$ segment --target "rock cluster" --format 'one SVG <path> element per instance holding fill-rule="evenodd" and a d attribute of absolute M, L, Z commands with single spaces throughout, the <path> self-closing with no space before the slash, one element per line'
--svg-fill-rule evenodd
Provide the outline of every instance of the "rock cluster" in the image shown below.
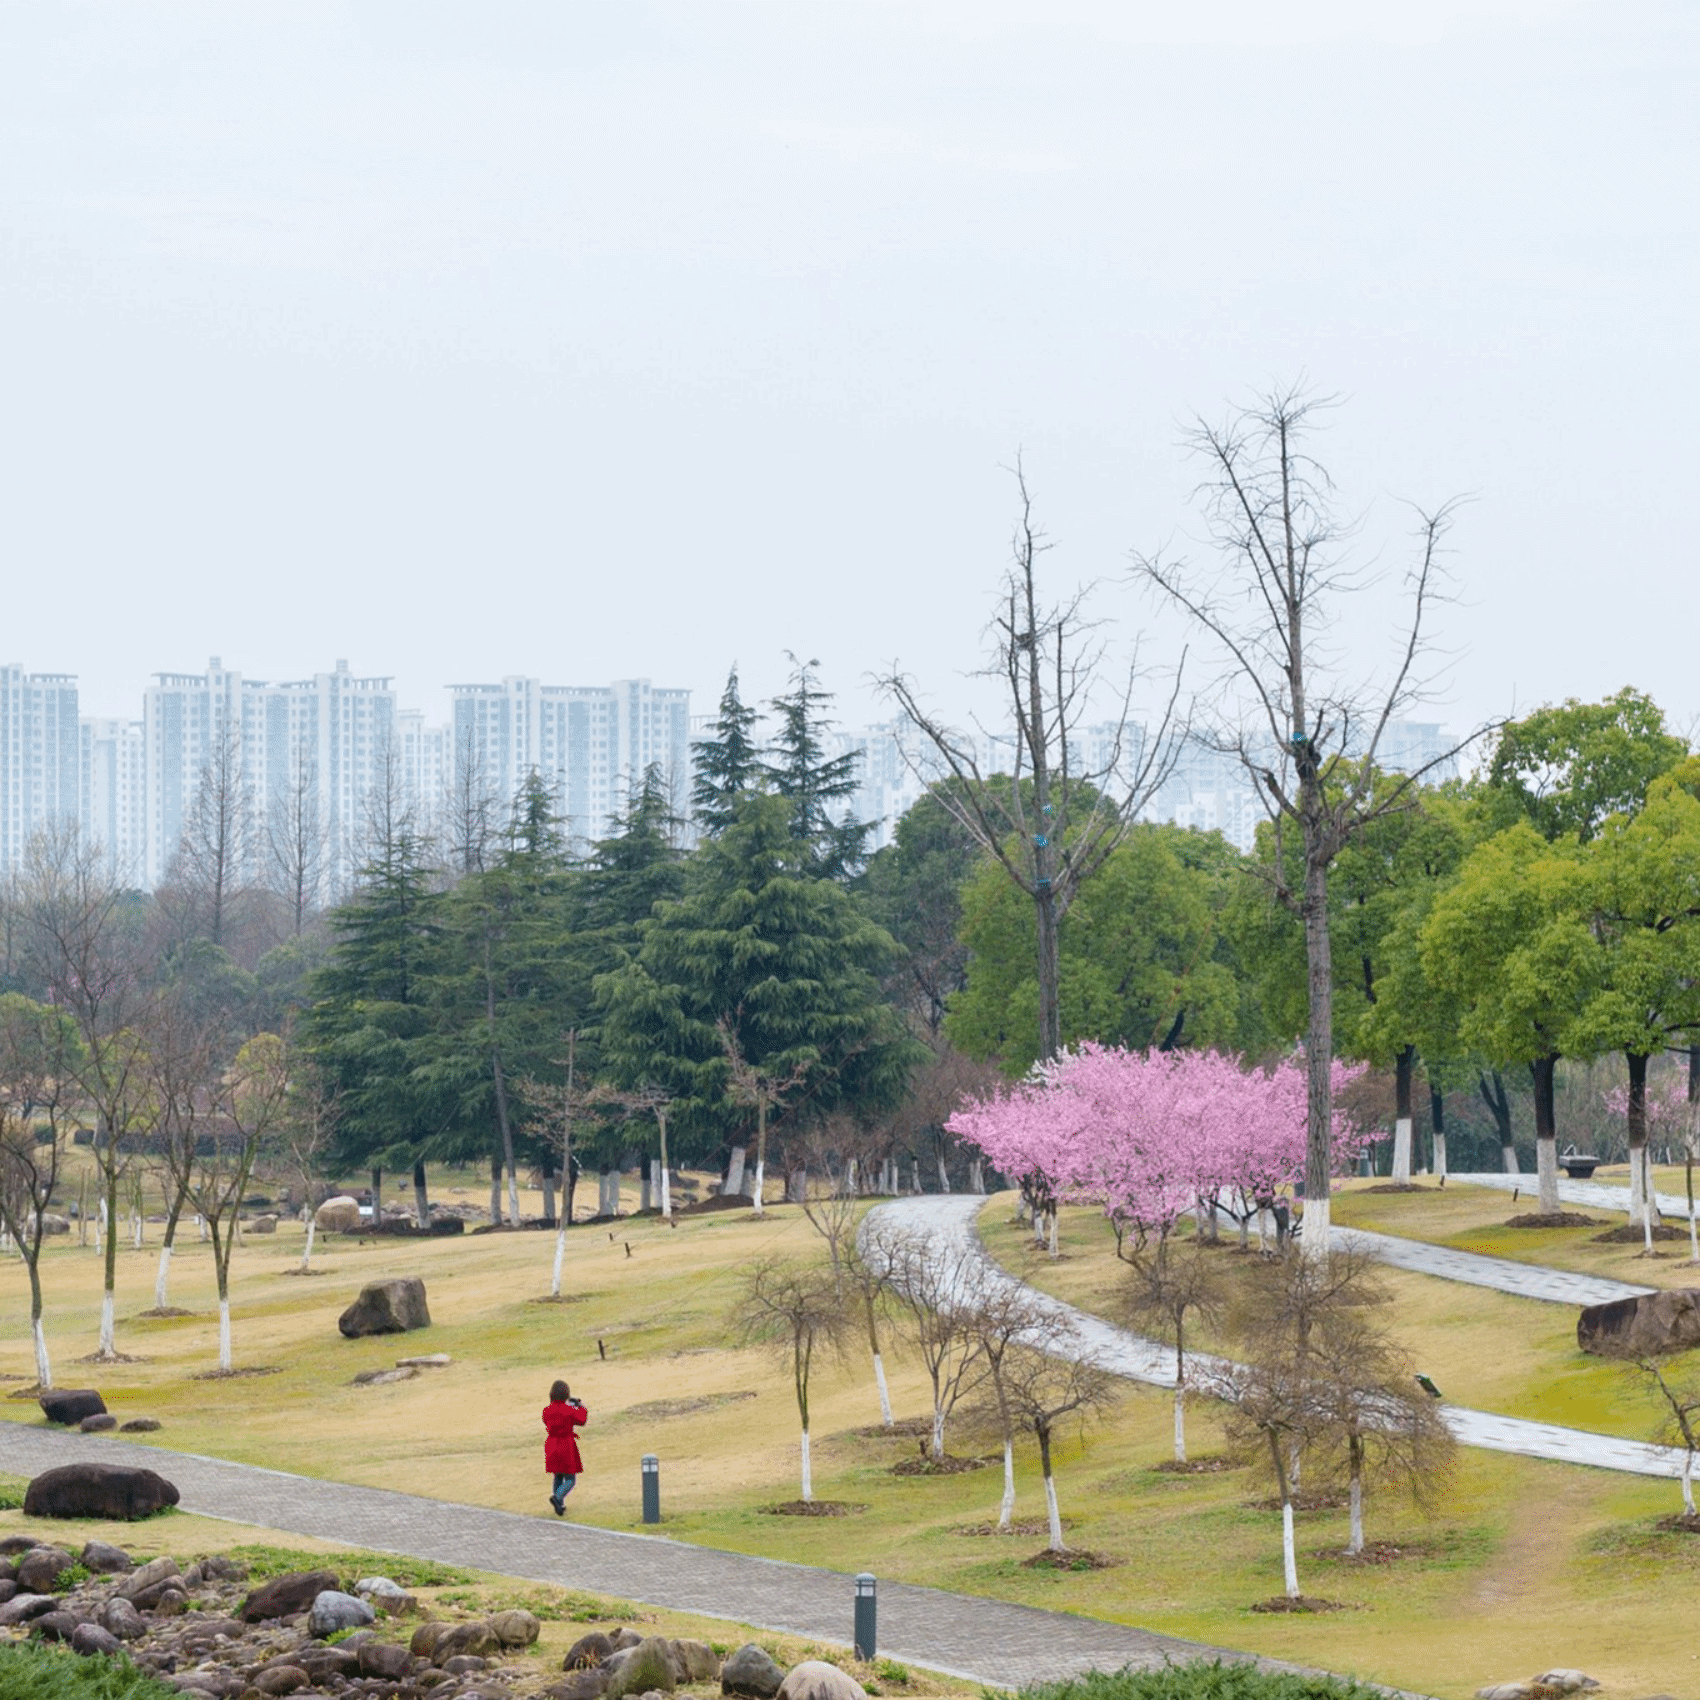
<path fill-rule="evenodd" d="M 1598 1690 L 1601 1684 L 1579 1670 L 1566 1668 L 1548 1671 L 1523 1682 L 1512 1682 L 1489 1685 L 1477 1691 L 1477 1700 L 1544 1700 L 1550 1696 L 1575 1694 Z"/>
<path fill-rule="evenodd" d="M 628 1627 L 582 1635 L 562 1660 L 562 1672 L 539 1690 L 533 1669 L 503 1664 L 536 1643 L 542 1626 L 531 1612 L 512 1608 L 471 1620 L 423 1620 L 406 1640 L 395 1639 L 393 1619 L 420 1611 L 416 1601 L 393 1580 L 379 1576 L 348 1582 L 328 1569 L 284 1575 L 247 1591 L 241 1567 L 223 1558 L 205 1558 L 183 1572 L 169 1556 L 138 1565 L 123 1549 L 92 1541 L 78 1554 L 19 1535 L 0 1542 L 0 1632 L 59 1642 L 84 1655 L 124 1653 L 139 1667 L 198 1700 L 514 1700 L 521 1693 L 547 1700 L 636 1700 L 709 1684 L 745 1700 L 866 1700 L 865 1691 L 847 1674 L 821 1661 L 807 1661 L 786 1672 L 756 1645 L 743 1646 L 723 1661 L 703 1642 L 643 1635 Z M 76 1562 L 90 1574 L 63 1595 L 50 1591 Z"/>

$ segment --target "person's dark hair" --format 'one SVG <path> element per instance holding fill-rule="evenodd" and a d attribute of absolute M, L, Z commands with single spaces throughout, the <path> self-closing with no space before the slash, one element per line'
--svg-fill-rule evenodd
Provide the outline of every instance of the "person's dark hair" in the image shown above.
<path fill-rule="evenodd" d="M 570 1399 L 570 1391 L 567 1384 L 564 1380 L 557 1380 L 551 1385 L 549 1397 L 551 1402 L 564 1402 Z"/>

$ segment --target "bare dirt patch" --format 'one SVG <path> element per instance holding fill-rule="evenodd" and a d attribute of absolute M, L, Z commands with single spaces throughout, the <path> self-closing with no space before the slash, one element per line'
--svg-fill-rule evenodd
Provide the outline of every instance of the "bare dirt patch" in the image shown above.
<path fill-rule="evenodd" d="M 1646 1230 L 1640 1224 L 1625 1224 L 1592 1237 L 1591 1243 L 1616 1245 L 1643 1244 L 1646 1237 Z M 1654 1241 L 1688 1241 L 1687 1229 L 1681 1229 L 1661 1223 L 1653 1228 L 1651 1236 Z"/>
<path fill-rule="evenodd" d="M 1387 1566 L 1403 1560 L 1425 1557 L 1435 1549 L 1425 1544 L 1398 1544 L 1390 1542 L 1367 1542 L 1361 1552 L 1353 1553 L 1337 1548 L 1316 1549 L 1309 1555 L 1319 1561 L 1349 1566 L 1372 1567 Z"/>
<path fill-rule="evenodd" d="M 582 1303 L 594 1295 L 576 1291 L 576 1293 L 548 1294 L 531 1298 L 527 1302 L 532 1304 L 549 1305 L 565 1305 Z"/>
<path fill-rule="evenodd" d="M 1277 1596 L 1255 1603 L 1249 1609 L 1254 1612 L 1276 1614 L 1303 1614 L 1333 1612 L 1349 1609 L 1344 1603 L 1302 1595 L 1298 1597 Z"/>
<path fill-rule="evenodd" d="M 145 1320 L 183 1318 L 197 1314 L 192 1311 L 181 1307 L 167 1306 L 151 1308 L 137 1313 L 132 1320 Z"/>
<path fill-rule="evenodd" d="M 1552 1213 L 1525 1213 L 1506 1220 L 1505 1227 L 1524 1229 L 1537 1229 L 1594 1227 L 1600 1225 L 1601 1219 L 1573 1212 L 1560 1211 Z"/>
<path fill-rule="evenodd" d="M 766 1515 L 808 1517 L 846 1517 L 866 1511 L 868 1507 L 864 1504 L 823 1500 L 793 1500 L 760 1507 L 761 1513 Z"/>
<path fill-rule="evenodd" d="M 1687 1513 L 1679 1513 L 1658 1520 L 1655 1526 L 1661 1530 L 1700 1535 L 1700 1515 L 1691 1515 Z"/>
<path fill-rule="evenodd" d="M 1043 1536 L 1048 1533 L 1048 1524 L 1043 1520 L 1034 1519 L 1017 1521 L 1013 1520 L 1008 1526 L 1001 1526 L 994 1522 L 989 1522 L 957 1527 L 951 1530 L 952 1535 L 974 1538 L 995 1538 L 1007 1536 L 1030 1538 Z M 1062 1521 L 1066 1529 L 1073 1520 L 1065 1516 Z"/>
<path fill-rule="evenodd" d="M 1293 1495 L 1292 1502 L 1297 1513 L 1337 1510 L 1348 1504 L 1348 1496 L 1344 1491 L 1325 1489 L 1321 1490 L 1301 1490 Z M 1251 1508 L 1263 1511 L 1279 1511 L 1283 1503 L 1277 1495 L 1248 1502 Z"/>
<path fill-rule="evenodd" d="M 1076 1572 L 1098 1571 L 1115 1567 L 1125 1561 L 1113 1556 L 1081 1549 L 1066 1549 L 1060 1552 L 1048 1548 L 1021 1562 L 1024 1569 Z"/>
<path fill-rule="evenodd" d="M 109 1365 L 118 1364 L 144 1364 L 152 1361 L 144 1357 L 115 1352 L 107 1354 L 97 1351 L 74 1360 L 80 1363 Z"/>
<path fill-rule="evenodd" d="M 238 1367 L 205 1371 L 191 1375 L 189 1379 L 202 1381 L 227 1380 L 266 1376 L 282 1373 L 282 1366 L 275 1365 Z"/>
<path fill-rule="evenodd" d="M 681 1398 L 650 1401 L 631 1406 L 620 1412 L 614 1420 L 662 1420 L 695 1414 L 728 1404 L 755 1398 L 759 1395 L 755 1389 L 705 1394 Z"/>
<path fill-rule="evenodd" d="M 846 1431 L 851 1437 L 877 1439 L 913 1439 L 930 1435 L 932 1430 L 932 1419 L 927 1417 L 896 1420 L 891 1426 L 880 1423 L 859 1427 Z"/>
<path fill-rule="evenodd" d="M 940 1476 L 960 1474 L 986 1468 L 995 1460 L 984 1457 L 961 1457 L 948 1454 L 937 1460 L 928 1455 L 903 1460 L 890 1467 L 890 1473 L 901 1476 Z"/>
<path fill-rule="evenodd" d="M 1167 1459 L 1152 1466 L 1154 1473 L 1184 1476 L 1202 1475 L 1221 1473 L 1239 1467 L 1235 1460 L 1223 1455 L 1205 1455 L 1183 1460 Z"/>
<path fill-rule="evenodd" d="M 1364 1193 L 1373 1195 L 1388 1194 L 1421 1193 L 1437 1189 L 1414 1183 L 1394 1183 L 1388 1182 L 1360 1189 Z"/>

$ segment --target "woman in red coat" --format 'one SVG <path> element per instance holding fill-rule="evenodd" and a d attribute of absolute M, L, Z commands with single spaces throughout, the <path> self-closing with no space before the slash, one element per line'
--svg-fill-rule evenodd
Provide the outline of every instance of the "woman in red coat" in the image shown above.
<path fill-rule="evenodd" d="M 564 1497 L 572 1490 L 583 1467 L 579 1448 L 573 1430 L 588 1421 L 588 1411 L 582 1402 L 574 1400 L 565 1381 L 557 1380 L 551 1386 L 548 1405 L 543 1409 L 542 1420 L 546 1430 L 545 1469 L 554 1476 L 550 1502 L 556 1517 L 564 1515 Z"/>

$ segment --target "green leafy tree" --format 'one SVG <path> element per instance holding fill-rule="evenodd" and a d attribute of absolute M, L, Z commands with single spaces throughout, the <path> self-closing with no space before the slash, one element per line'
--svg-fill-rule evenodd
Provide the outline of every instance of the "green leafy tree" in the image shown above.
<path fill-rule="evenodd" d="M 1237 868 L 1238 855 L 1213 835 L 1191 834 L 1170 826 L 1135 825 L 1075 903 L 1060 935 L 1060 1038 L 1065 1045 L 1087 1039 L 1139 1049 L 1201 1045 L 1254 1046 L 1263 1031 L 1250 998 L 1243 997 L 1232 946 L 1223 931 L 1223 917 Z M 995 864 L 982 860 L 963 889 L 962 938 L 970 953 L 965 988 L 952 999 L 944 1028 L 953 1043 L 975 1059 L 998 1058 L 1007 1073 L 1019 1077 L 1039 1058 L 1037 1010 L 1041 995 L 1035 968 L 1032 907 Z"/>
<path fill-rule="evenodd" d="M 729 1094 L 731 1070 L 720 1023 L 732 1024 L 745 1062 L 771 1080 L 800 1074 L 801 1085 L 784 1115 L 817 1115 L 842 1105 L 875 1111 L 899 1102 L 919 1049 L 880 995 L 880 980 L 897 948 L 892 938 L 871 922 L 848 890 L 812 875 L 810 851 L 790 833 L 790 807 L 782 797 L 747 797 L 732 825 L 700 848 L 689 867 L 685 892 L 677 901 L 662 902 L 640 927 L 641 945 L 634 961 L 597 979 L 603 1070 L 619 1086 L 657 1085 L 670 1096 L 679 1133 L 699 1158 L 720 1151 L 747 1123 L 749 1111 Z"/>

